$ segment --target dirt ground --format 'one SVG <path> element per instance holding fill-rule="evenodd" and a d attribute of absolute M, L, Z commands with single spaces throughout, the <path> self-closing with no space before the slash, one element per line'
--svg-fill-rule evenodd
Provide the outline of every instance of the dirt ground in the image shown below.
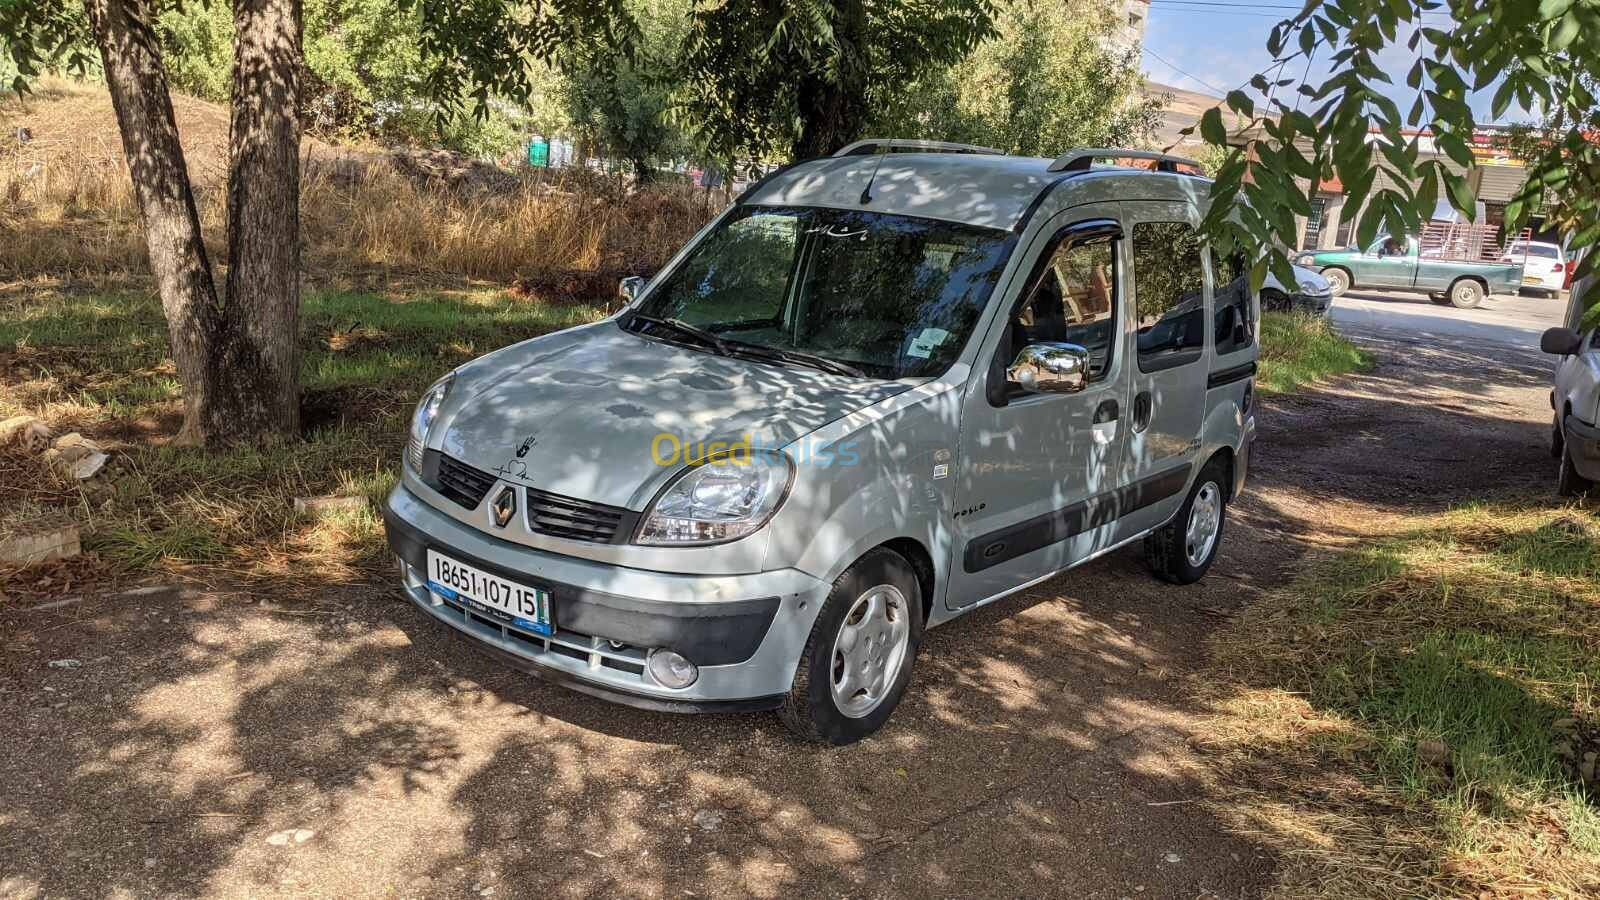
<path fill-rule="evenodd" d="M 385 582 L 335 590 L 307 583 L 292 602 L 195 587 L 95 598 L 52 609 L 0 611 L 0 896 L 528 896 L 918 896 L 1253 897 L 1273 882 L 1277 860 L 1206 812 L 1207 759 L 1189 743 L 1206 711 L 1186 698 L 1182 677 L 1201 667 L 1203 639 L 1237 608 L 1289 577 L 1308 550 L 1358 541 L 1398 515 L 1481 495 L 1554 486 L 1546 450 L 1548 366 L 1535 354 L 1477 343 L 1401 342 L 1372 336 L 1378 369 L 1297 397 L 1263 402 L 1249 494 L 1231 509 L 1221 558 L 1203 584 L 1179 589 L 1148 577 L 1138 548 L 1120 552 L 928 634 L 909 695 L 883 734 L 844 750 L 795 743 L 770 715 L 678 717 L 617 708 L 500 668 L 410 609 Z"/>

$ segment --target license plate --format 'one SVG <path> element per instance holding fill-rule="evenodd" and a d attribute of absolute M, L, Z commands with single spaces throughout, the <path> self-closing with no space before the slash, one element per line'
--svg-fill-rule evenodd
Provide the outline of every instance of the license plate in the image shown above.
<path fill-rule="evenodd" d="M 554 633 L 549 594 L 546 590 L 521 585 L 450 558 L 431 549 L 427 553 L 427 587 L 447 599 L 463 604 L 476 612 L 525 631 L 548 636 Z"/>
<path fill-rule="evenodd" d="M 1526 275 L 1524 278 L 1524 283 L 1539 284 L 1543 284 L 1543 277 L 1532 275 Z"/>

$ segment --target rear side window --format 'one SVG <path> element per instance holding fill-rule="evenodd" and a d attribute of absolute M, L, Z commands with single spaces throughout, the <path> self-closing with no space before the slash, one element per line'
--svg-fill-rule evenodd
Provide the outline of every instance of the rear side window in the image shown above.
<path fill-rule="evenodd" d="M 1222 355 L 1245 349 L 1253 344 L 1255 330 L 1249 280 L 1249 270 L 1244 264 L 1244 258 L 1236 254 L 1227 258 L 1221 258 L 1213 251 L 1211 255 L 1215 283 L 1214 294 L 1214 339 L 1217 354 Z"/>
<path fill-rule="evenodd" d="M 1158 223 L 1137 223 L 1133 229 L 1135 308 L 1137 319 L 1137 357 L 1141 371 L 1154 371 L 1191 362 L 1199 358 L 1204 342 L 1204 277 L 1202 265 L 1202 246 L 1197 231 L 1187 223 Z"/>
<path fill-rule="evenodd" d="M 1109 368 L 1114 350 L 1116 279 L 1114 243 L 1107 239 L 1095 243 L 1058 246 L 1046 256 L 1012 324 L 1012 354 L 1026 344 L 1042 342 L 1063 342 L 1081 345 L 1090 352 L 1090 381 L 1100 379 Z"/>

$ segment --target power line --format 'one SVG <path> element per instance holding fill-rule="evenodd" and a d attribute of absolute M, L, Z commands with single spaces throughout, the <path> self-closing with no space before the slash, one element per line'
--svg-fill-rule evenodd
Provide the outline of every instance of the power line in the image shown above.
<path fill-rule="evenodd" d="M 1143 52 L 1177 72 L 1220 94 L 1226 94 L 1227 90 L 1216 86 L 1174 64 L 1146 46 L 1142 48 Z"/>

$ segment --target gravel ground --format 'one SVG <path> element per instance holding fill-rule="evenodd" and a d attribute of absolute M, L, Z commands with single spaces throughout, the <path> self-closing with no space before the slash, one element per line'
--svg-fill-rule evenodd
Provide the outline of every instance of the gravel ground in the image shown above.
<path fill-rule="evenodd" d="M 1207 813 L 1206 757 L 1193 746 L 1206 712 L 1185 698 L 1183 679 L 1203 664 L 1203 639 L 1233 610 L 1291 575 L 1308 549 L 1359 541 L 1397 512 L 1553 482 L 1545 440 L 1547 367 L 1538 357 L 1466 343 L 1407 344 L 1372 335 L 1379 369 L 1300 396 L 1264 402 L 1250 493 L 1232 509 L 1220 559 L 1203 584 L 1179 589 L 1148 577 L 1138 549 L 1122 551 L 928 634 L 909 695 L 883 734 L 844 750 L 795 743 L 770 715 L 677 717 L 618 708 L 502 669 L 412 611 L 385 583 L 308 589 L 275 603 L 246 592 L 193 587 L 85 599 L 53 610 L 0 610 L 0 897 L 209 896 L 1002 896 L 1141 897 L 1256 896 L 1274 880 L 1275 859 Z"/>

